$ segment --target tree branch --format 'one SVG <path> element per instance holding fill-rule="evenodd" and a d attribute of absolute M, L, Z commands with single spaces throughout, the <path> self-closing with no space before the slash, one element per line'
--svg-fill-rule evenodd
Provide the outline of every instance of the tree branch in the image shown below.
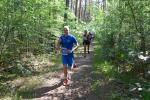
<path fill-rule="evenodd" d="M 134 22 L 135 27 L 137 31 L 137 32 L 141 33 L 140 32 L 138 29 L 136 20 L 134 12 L 129 0 L 128 0 L 128 4 L 131 10 Z"/>

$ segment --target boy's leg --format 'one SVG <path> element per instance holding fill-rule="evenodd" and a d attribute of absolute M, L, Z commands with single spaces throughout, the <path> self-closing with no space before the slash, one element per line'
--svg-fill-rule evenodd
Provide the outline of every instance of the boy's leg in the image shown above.
<path fill-rule="evenodd" d="M 73 56 L 69 56 L 67 60 L 68 62 L 68 69 L 71 70 L 72 70 L 74 63 L 74 56 L 72 55 Z"/>
<path fill-rule="evenodd" d="M 78 71 L 78 70 L 77 66 L 76 68 L 74 67 L 75 61 L 74 57 L 73 57 L 69 59 L 68 69 L 72 72 L 73 71 L 74 72 Z"/>
<path fill-rule="evenodd" d="M 86 57 L 86 44 L 84 44 L 84 57 Z"/>
<path fill-rule="evenodd" d="M 74 55 L 70 56 L 67 58 L 68 66 L 67 65 L 68 73 L 68 79 L 70 79 L 71 81 L 72 72 L 73 74 L 72 70 L 74 62 L 74 56 L 72 56 Z"/>
<path fill-rule="evenodd" d="M 90 53 L 89 50 L 90 44 L 88 44 L 88 55 Z"/>
<path fill-rule="evenodd" d="M 67 57 L 66 56 L 62 56 L 63 69 L 64 73 L 64 80 L 63 85 L 67 85 L 68 84 L 67 75 L 68 71 L 67 70 Z"/>
<path fill-rule="evenodd" d="M 67 69 L 67 65 L 63 65 L 64 75 L 64 79 L 67 79 L 67 72 L 68 74 Z"/>
<path fill-rule="evenodd" d="M 69 85 L 68 82 L 67 75 L 68 77 L 67 73 L 68 75 L 67 65 L 63 65 L 64 69 L 64 80 L 63 84 L 64 86 Z"/>

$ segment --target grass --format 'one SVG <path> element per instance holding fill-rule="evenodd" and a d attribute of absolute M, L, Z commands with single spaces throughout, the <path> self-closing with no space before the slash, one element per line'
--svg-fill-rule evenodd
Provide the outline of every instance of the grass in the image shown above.
<path fill-rule="evenodd" d="M 50 66 L 46 66 L 43 68 L 41 68 L 39 74 L 35 77 L 27 82 L 26 83 L 24 86 L 27 86 L 23 88 L 18 91 L 18 95 L 24 98 L 32 98 L 36 96 L 35 91 L 34 93 L 34 89 L 42 84 L 43 82 L 41 78 L 41 76 L 47 73 L 53 72 L 61 70 L 60 63 L 61 65 L 61 61 L 60 56 L 53 56 L 51 59 L 52 62 L 54 62 L 54 65 Z"/>
<path fill-rule="evenodd" d="M 42 79 L 39 77 L 33 77 L 29 79 L 27 79 L 27 80 L 21 88 L 17 90 L 16 94 L 20 97 L 23 98 L 32 98 L 37 94 L 34 93 L 34 89 L 42 84 Z"/>
<path fill-rule="evenodd" d="M 129 89 L 133 87 L 131 86 L 135 86 L 135 83 L 140 83 L 142 88 L 143 88 L 143 91 L 142 91 L 136 95 L 140 95 L 142 96 L 142 100 L 149 100 L 150 98 L 150 91 L 148 90 L 150 87 L 149 81 L 144 79 L 140 79 L 140 78 L 136 76 L 130 71 L 123 73 L 125 72 L 119 72 L 118 67 L 120 67 L 114 64 L 110 61 L 106 60 L 103 56 L 102 52 L 102 48 L 97 44 L 95 44 L 94 56 L 93 73 L 93 83 L 91 87 L 91 88 L 93 91 L 97 96 L 100 95 L 100 88 L 103 83 L 102 78 L 101 80 L 102 75 L 105 79 L 110 80 L 114 80 L 116 82 L 121 82 L 114 85 L 112 83 L 112 92 L 110 94 L 110 99 L 113 100 L 131 100 L 131 98 L 137 98 L 129 95 Z M 127 66 L 125 65 L 121 64 L 123 65 L 121 66 Z"/>
<path fill-rule="evenodd" d="M 17 74 L 6 73 L 6 72 L 1 75 L 2 78 L 3 76 L 3 80 L 1 77 L 0 82 L 0 99 L 9 98 L 7 99 L 11 98 L 11 100 L 21 100 L 22 97 L 32 98 L 35 95 L 33 91 L 34 89 L 35 88 L 41 85 L 42 81 L 41 76 L 42 76 L 47 73 L 53 72 L 61 70 L 60 63 L 61 65 L 61 62 L 60 55 L 55 56 L 43 55 L 45 56 L 40 55 L 39 57 L 28 58 L 29 61 L 32 61 L 37 59 L 37 61 L 38 63 L 46 61 L 45 63 L 49 62 L 50 60 L 50 63 L 53 63 L 49 65 L 42 63 L 44 64 L 41 66 L 39 64 L 39 69 L 35 70 L 39 73 L 28 75 L 30 76 L 23 77 L 25 76 L 17 76 Z M 22 86 L 13 90 L 7 85 L 2 83 L 6 83 L 8 81 L 19 80 L 17 79 L 21 79 L 25 80 L 22 84 Z M 11 85 L 13 85 L 12 83 Z"/>

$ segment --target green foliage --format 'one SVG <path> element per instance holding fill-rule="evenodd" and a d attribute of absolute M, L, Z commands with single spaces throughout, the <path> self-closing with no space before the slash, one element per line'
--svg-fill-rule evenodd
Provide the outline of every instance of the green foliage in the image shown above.
<path fill-rule="evenodd" d="M 148 31 L 150 28 L 148 22 L 147 24 L 149 14 L 146 13 L 149 12 L 149 7 L 150 6 L 146 5 L 150 3 L 149 1 L 137 1 L 136 3 L 136 0 L 131 1 L 129 0 L 125 1 L 123 0 L 113 1 L 115 0 L 110 0 L 107 5 L 107 10 L 105 11 L 100 10 L 100 9 L 95 7 L 95 11 L 94 14 L 95 16 L 90 24 L 92 24 L 89 26 L 94 26 L 97 34 L 96 33 L 97 40 L 102 48 L 102 53 L 104 58 L 111 61 L 117 62 L 124 64 L 129 63 L 127 64 L 135 63 L 135 59 L 138 59 L 136 55 L 138 55 L 139 52 L 143 52 L 150 51 L 149 46 L 149 42 L 148 35 L 149 37 Z M 144 13 L 141 12 L 146 12 Z"/>
<path fill-rule="evenodd" d="M 149 86 L 149 81 L 145 79 L 138 76 L 135 76 L 133 72 L 129 71 L 125 72 L 119 72 L 121 71 L 117 69 L 119 68 L 126 65 L 122 65 L 117 67 L 117 65 L 108 60 L 107 60 L 103 57 L 104 55 L 102 54 L 103 48 L 98 47 L 98 44 L 100 43 L 96 43 L 94 55 L 94 59 L 93 68 L 92 74 L 93 82 L 91 86 L 91 89 L 97 96 L 101 95 L 102 89 L 101 87 L 103 87 L 105 83 L 106 86 L 107 81 L 111 86 L 111 92 L 109 96 L 109 99 L 114 100 L 127 100 L 135 98 L 141 98 L 145 100 L 148 100 L 149 96 L 149 90 L 150 84 Z M 142 88 L 142 91 L 139 91 L 138 89 L 139 87 Z M 137 89 L 136 90 L 132 92 L 129 90 L 135 89 L 133 88 Z M 138 86 L 134 84 L 138 84 L 136 83 L 141 84 Z M 131 67 L 127 67 L 127 69 L 129 68 Z M 106 83 L 103 82 L 105 82 L 106 80 Z"/>
<path fill-rule="evenodd" d="M 0 99 L 3 95 L 4 97 L 7 93 L 8 94 L 9 89 L 8 86 L 4 83 L 0 81 Z"/>
<path fill-rule="evenodd" d="M 34 54 L 47 53 L 52 52 L 51 48 L 53 47 L 54 41 L 52 38 L 56 39 L 57 38 L 53 36 L 59 34 L 64 22 L 63 21 L 64 5 L 63 0 L 55 1 L 32 0 L 1 0 L 0 3 L 0 7 L 1 11 L 0 20 L 0 48 L 0 63 L 4 63 L 8 61 L 12 61 L 11 62 L 15 61 L 15 59 L 20 59 L 21 54 L 25 52 L 33 52 Z"/>
<path fill-rule="evenodd" d="M 144 90 L 146 91 L 143 91 L 142 95 L 144 100 L 149 100 L 150 96 L 150 94 L 148 90 Z"/>
<path fill-rule="evenodd" d="M 1 12 L 0 19 L 0 36 L 1 34 L 0 41 L 1 45 L 0 46 L 0 62 L 5 62 L 8 58 L 12 60 L 19 59 L 20 59 L 21 54 L 25 52 L 32 52 L 35 54 L 48 53 L 53 51 L 54 43 L 56 38 L 55 35 L 58 36 L 61 34 L 63 25 L 64 25 L 64 19 L 65 5 L 64 0 L 55 1 L 57 0 L 52 1 L 46 0 L 45 1 L 41 0 L 1 0 L 0 2 L 0 6 Z M 78 24 L 74 15 L 71 11 L 68 10 L 67 13 L 68 14 L 68 18 L 67 22 L 71 29 L 72 33 L 78 37 L 80 37 L 78 31 L 82 29 L 83 25 L 82 24 L 78 26 Z M 8 56 L 6 58 L 5 54 L 6 55 Z"/>
<path fill-rule="evenodd" d="M 107 76 L 110 77 L 116 77 L 114 76 L 118 74 L 117 69 L 117 67 L 113 65 L 114 64 L 110 62 L 104 58 L 102 52 L 102 48 L 96 47 L 95 50 L 94 63 L 93 67 L 94 66 L 93 70 L 95 73 L 96 74 L 100 73 L 98 74 L 103 73 L 107 78 Z M 96 77 L 97 76 L 97 77 L 100 75 L 97 75 L 94 77 L 95 79 Z"/>
<path fill-rule="evenodd" d="M 150 12 L 150 8 L 148 5 L 149 3 L 150 5 L 150 1 L 144 0 L 145 1 L 129 0 L 109 0 L 107 3 L 107 9 L 103 11 L 103 10 L 100 9 L 95 7 L 94 9 L 96 10 L 94 13 L 95 17 L 93 17 L 92 21 L 90 26 L 94 26 L 94 28 L 96 31 L 96 41 L 98 41 L 97 45 L 99 46 L 99 50 L 96 53 L 94 65 L 94 72 L 95 82 L 94 87 L 95 91 L 99 90 L 98 86 L 102 83 L 100 82 L 97 86 L 97 81 L 101 81 L 100 80 L 101 75 L 107 75 L 109 79 L 110 78 L 114 79 L 115 81 L 120 80 L 122 85 L 118 88 L 123 88 L 121 89 L 115 89 L 112 93 L 112 97 L 111 99 L 119 100 L 130 99 L 133 97 L 141 98 L 140 95 L 142 95 L 142 99 L 147 100 L 149 100 L 146 98 L 149 98 L 148 91 L 149 86 L 147 87 L 143 86 L 149 82 L 145 77 L 146 76 L 139 76 L 143 68 L 145 70 L 141 73 L 147 73 L 146 71 L 148 67 L 146 66 L 149 66 L 148 61 L 145 61 L 139 60 L 138 55 L 141 51 L 143 54 L 147 54 L 144 52 L 149 52 L 150 51 L 149 46 L 149 33 L 150 27 L 148 23 L 147 23 L 150 17 L 150 13 L 149 14 L 146 12 Z M 132 92 L 129 96 L 129 91 L 127 88 L 131 88 L 136 82 L 140 82 L 140 83 L 144 89 L 142 92 L 138 92 L 133 95 Z M 119 93 L 121 92 L 128 92 L 126 93 Z M 124 85 L 128 87 L 124 88 Z M 143 82 L 141 81 L 145 81 L 145 83 Z"/>
<path fill-rule="evenodd" d="M 17 78 L 19 77 L 17 76 L 28 76 L 33 75 L 34 71 L 35 70 L 29 69 L 33 66 L 30 67 L 26 65 L 25 64 L 22 60 L 22 55 L 27 53 L 31 53 L 37 55 L 45 53 L 50 53 L 54 52 L 54 44 L 55 40 L 59 35 L 61 32 L 62 27 L 64 23 L 63 21 L 64 7 L 64 0 L 33 0 L 1 0 L 0 3 L 0 9 L 1 13 L 0 18 L 0 74 L 1 72 L 0 77 L 2 76 L 4 78 L 0 78 L 0 82 L 5 82 L 11 79 L 11 80 Z M 6 86 L 0 84 L 0 96 L 2 95 L 6 95 L 9 91 Z M 18 95 L 15 95 L 15 100 L 19 99 Z M 54 69 L 48 69 L 51 70 L 56 70 Z"/>

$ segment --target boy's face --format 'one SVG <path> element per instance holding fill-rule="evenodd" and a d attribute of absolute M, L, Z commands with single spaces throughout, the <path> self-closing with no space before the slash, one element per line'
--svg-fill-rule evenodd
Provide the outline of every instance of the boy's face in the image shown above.
<path fill-rule="evenodd" d="M 67 34 L 68 34 L 68 29 L 66 28 L 64 28 L 64 33 Z"/>

